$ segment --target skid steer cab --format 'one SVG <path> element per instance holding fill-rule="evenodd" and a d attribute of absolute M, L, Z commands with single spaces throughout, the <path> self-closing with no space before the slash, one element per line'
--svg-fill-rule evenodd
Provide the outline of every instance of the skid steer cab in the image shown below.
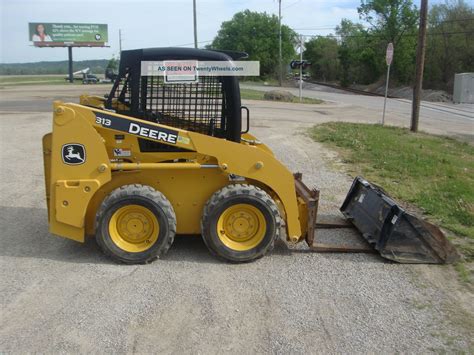
<path fill-rule="evenodd" d="M 200 234 L 212 254 L 233 262 L 245 262 L 260 258 L 270 251 L 282 229 L 289 242 L 312 241 L 317 209 L 317 191 L 311 191 L 302 183 L 300 174 L 295 176 L 275 158 L 270 149 L 249 133 L 249 110 L 241 105 L 238 78 L 231 76 L 196 76 L 186 81 L 150 73 L 150 66 L 168 61 L 231 61 L 246 57 L 245 53 L 179 48 L 158 48 L 122 51 L 119 73 L 107 97 L 81 95 L 80 104 L 54 102 L 53 131 L 43 137 L 46 190 L 50 232 L 82 243 L 87 236 L 94 236 L 102 251 L 115 260 L 126 263 L 145 263 L 164 255 L 172 244 L 176 234 L 191 235 Z"/>

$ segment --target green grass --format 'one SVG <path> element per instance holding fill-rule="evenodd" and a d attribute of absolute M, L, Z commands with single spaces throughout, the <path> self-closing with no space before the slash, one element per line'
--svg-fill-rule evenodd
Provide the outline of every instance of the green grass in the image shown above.
<path fill-rule="evenodd" d="M 65 79 L 66 75 L 33 75 L 15 76 L 0 76 L 0 86 L 7 87 L 7 86 L 30 85 L 52 85 L 69 84 Z M 82 80 L 75 80 L 73 85 L 82 85 Z M 95 85 L 102 84 L 100 83 L 94 84 Z"/>
<path fill-rule="evenodd" d="M 314 127 L 310 132 L 313 139 L 327 144 L 338 149 L 345 163 L 347 163 L 351 173 L 364 176 L 368 180 L 380 185 L 394 197 L 417 207 L 429 218 L 462 238 L 457 243 L 469 261 L 474 259 L 474 146 L 449 138 L 420 133 L 412 133 L 406 129 L 376 125 L 341 123 L 327 123 Z"/>
<path fill-rule="evenodd" d="M 278 86 L 279 84 L 278 80 L 273 78 L 268 78 L 264 79 L 260 78 L 247 78 L 244 80 L 240 80 L 241 85 L 242 84 L 249 85 L 261 85 Z"/>
<path fill-rule="evenodd" d="M 62 84 L 66 83 L 65 79 L 66 75 L 62 76 L 50 76 L 46 75 L 42 76 L 30 76 L 24 75 L 26 76 L 0 76 L 0 85 L 8 86 L 13 85 L 28 85 L 43 84 L 41 85 L 48 84 Z"/>
<path fill-rule="evenodd" d="M 266 100 L 264 97 L 265 92 L 263 91 L 256 90 L 250 89 L 241 89 L 241 97 L 242 99 L 255 100 Z M 304 97 L 301 103 L 306 104 L 320 104 L 324 102 L 325 101 L 317 99 Z M 294 97 L 292 103 L 300 103 L 300 102 L 298 97 Z"/>
<path fill-rule="evenodd" d="M 462 282 L 467 283 L 465 284 L 470 283 L 470 273 L 466 266 L 466 264 L 462 262 L 459 262 L 454 266 L 459 275 L 460 278 Z"/>

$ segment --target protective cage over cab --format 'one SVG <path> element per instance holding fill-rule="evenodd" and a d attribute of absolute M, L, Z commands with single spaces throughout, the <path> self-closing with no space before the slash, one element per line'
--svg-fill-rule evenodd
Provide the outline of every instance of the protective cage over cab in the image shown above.
<path fill-rule="evenodd" d="M 164 75 L 149 76 L 146 72 L 142 74 L 142 63 L 146 62 L 173 61 L 230 61 L 248 57 L 246 53 L 228 51 L 224 52 L 208 50 L 185 48 L 152 48 L 123 51 L 121 55 L 119 74 L 107 99 L 105 107 L 125 115 L 186 130 L 200 133 L 240 143 L 241 131 L 241 103 L 238 79 L 233 76 L 198 76 L 196 82 L 184 83 L 167 83 Z M 139 146 L 143 152 L 169 151 L 171 147 L 161 144 L 148 141 L 142 139 Z"/>

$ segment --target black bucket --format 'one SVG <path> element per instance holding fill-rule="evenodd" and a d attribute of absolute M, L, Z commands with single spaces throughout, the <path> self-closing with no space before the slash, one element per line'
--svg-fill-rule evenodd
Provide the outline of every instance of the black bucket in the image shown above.
<path fill-rule="evenodd" d="M 446 238 L 444 234 L 438 227 L 407 212 L 402 208 L 380 188 L 368 182 L 361 177 L 357 177 L 354 181 L 350 190 L 343 204 L 340 209 L 346 218 L 350 220 L 363 236 L 384 258 L 401 263 L 419 263 L 438 264 L 453 263 L 459 259 L 459 255 L 454 247 Z"/>

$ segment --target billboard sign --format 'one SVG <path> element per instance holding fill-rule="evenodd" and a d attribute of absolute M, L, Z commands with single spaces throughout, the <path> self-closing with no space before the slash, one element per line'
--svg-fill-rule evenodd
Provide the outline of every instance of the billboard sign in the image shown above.
<path fill-rule="evenodd" d="M 105 46 L 108 41 L 108 28 L 107 24 L 94 24 L 72 23 L 54 23 L 36 22 L 34 23 L 29 23 L 29 41 L 33 42 L 35 46 L 44 47 L 86 46 L 84 47 L 99 46 L 97 47 Z"/>

